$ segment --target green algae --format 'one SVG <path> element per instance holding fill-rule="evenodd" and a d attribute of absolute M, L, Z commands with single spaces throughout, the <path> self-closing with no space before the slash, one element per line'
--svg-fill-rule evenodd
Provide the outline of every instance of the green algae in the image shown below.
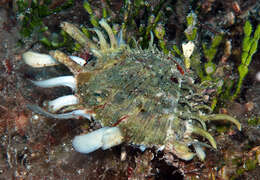
<path fill-rule="evenodd" d="M 40 33 L 44 32 L 49 29 L 48 28 L 43 22 L 43 18 L 53 14 L 61 11 L 73 5 L 74 1 L 75 0 L 68 0 L 66 1 L 61 5 L 53 9 L 50 9 L 49 6 L 52 2 L 49 0 L 44 0 L 41 4 L 39 0 L 33 1 L 28 1 L 20 0 L 16 1 L 17 7 L 17 13 L 19 18 L 21 18 L 21 26 L 22 26 L 20 31 L 21 35 L 25 38 L 30 36 L 34 33 Z"/>
<path fill-rule="evenodd" d="M 255 31 L 253 36 L 251 35 L 253 31 L 253 28 L 251 23 L 249 22 L 251 21 L 246 21 L 244 25 L 244 38 L 242 44 L 242 45 L 241 64 L 239 65 L 238 70 L 239 74 L 239 78 L 236 90 L 232 97 L 233 100 L 237 97 L 241 90 L 242 84 L 244 79 L 248 72 L 248 68 L 252 60 L 252 58 L 256 51 L 257 51 L 259 38 L 260 38 L 260 24 L 258 24 Z"/>

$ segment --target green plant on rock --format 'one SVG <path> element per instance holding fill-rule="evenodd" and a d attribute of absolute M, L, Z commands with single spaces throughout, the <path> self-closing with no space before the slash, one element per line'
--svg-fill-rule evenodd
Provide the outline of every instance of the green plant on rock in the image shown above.
<path fill-rule="evenodd" d="M 260 124 L 260 117 L 252 117 L 250 118 L 249 118 L 247 122 L 248 122 L 249 125 L 254 126 L 259 126 Z"/>
<path fill-rule="evenodd" d="M 196 27 L 197 21 L 197 15 L 193 12 L 192 12 L 188 14 L 186 18 L 187 26 L 186 30 L 184 32 L 186 37 L 189 41 L 193 41 L 195 40 L 197 36 L 197 32 L 198 28 Z"/>
<path fill-rule="evenodd" d="M 192 12 L 187 15 L 186 19 L 187 23 L 187 27 L 184 32 L 185 36 L 188 41 L 192 41 L 196 44 L 197 48 L 196 49 L 191 57 L 192 58 L 185 58 L 185 66 L 187 67 L 191 66 L 196 72 L 202 81 L 206 81 L 213 82 L 216 84 L 216 96 L 214 97 L 213 98 L 211 106 L 212 110 L 216 107 L 218 100 L 219 96 L 222 92 L 222 87 L 225 81 L 221 79 L 216 76 L 216 72 L 217 66 L 216 62 L 213 62 L 219 47 L 222 42 L 223 38 L 223 34 L 222 33 L 212 36 L 212 41 L 208 44 L 204 42 L 198 42 L 197 37 L 199 36 L 198 32 L 197 21 L 197 15 L 193 12 Z M 203 63 L 202 64 L 201 58 L 202 60 L 202 56 L 204 56 L 207 62 Z M 202 43 L 203 54 L 199 50 L 201 46 Z"/>
<path fill-rule="evenodd" d="M 52 2 L 51 0 L 43 0 L 45 1 L 36 0 L 30 1 L 18 0 L 15 5 L 17 6 L 17 13 L 18 17 L 21 21 L 21 28 L 20 32 L 24 39 L 30 36 L 35 33 L 41 34 L 42 33 L 48 30 L 48 27 L 43 23 L 42 19 L 45 17 L 55 13 L 59 12 L 64 9 L 70 7 L 74 2 L 74 0 L 68 0 L 66 1 L 61 5 L 53 9 L 50 9 L 49 6 Z"/>
<path fill-rule="evenodd" d="M 172 47 L 172 50 L 169 52 L 175 56 L 177 55 L 184 59 L 184 63 L 185 67 L 188 71 L 189 68 L 190 70 L 191 64 L 196 71 L 199 69 L 200 69 L 200 63 L 195 63 L 191 62 L 191 56 L 193 53 L 195 46 L 197 35 L 197 26 L 196 28 L 197 21 L 197 17 L 195 13 L 192 12 L 188 14 L 186 18 L 186 25 L 187 27 L 184 33 L 188 42 L 186 43 L 182 43 L 182 51 L 180 50 L 176 44 L 175 43 Z M 194 54 L 196 55 L 195 56 L 199 53 L 198 52 Z"/>
<path fill-rule="evenodd" d="M 68 51 L 73 51 L 77 50 L 77 46 L 74 45 L 72 38 L 67 35 L 63 30 L 58 33 L 52 33 L 48 32 L 48 28 L 42 20 L 46 17 L 59 12 L 70 7 L 74 4 L 74 0 L 67 0 L 60 5 L 56 7 L 51 9 L 50 6 L 52 6 L 53 1 L 47 0 L 32 0 L 34 1 L 16 0 L 14 8 L 17 14 L 18 20 L 20 20 L 21 27 L 20 30 L 21 38 L 20 43 L 23 44 L 25 39 L 35 39 L 44 45 L 48 49 L 55 49 L 59 48 L 66 47 Z"/>
<path fill-rule="evenodd" d="M 204 43 L 202 44 L 203 50 L 204 55 L 207 60 L 208 61 L 204 64 L 204 68 L 206 75 L 207 76 L 203 78 L 206 80 L 212 80 L 212 74 L 215 72 L 216 68 L 216 64 L 212 62 L 217 52 L 219 46 L 222 41 L 223 36 L 222 34 L 218 34 L 212 38 L 211 44 L 208 48 L 207 45 Z"/>
<path fill-rule="evenodd" d="M 164 38 L 165 32 L 164 21 L 167 21 L 165 8 L 169 2 L 163 0 L 156 2 L 152 2 L 141 0 L 124 0 L 121 8 L 118 14 L 115 14 L 112 9 L 111 3 L 109 0 L 105 1 L 100 1 L 100 7 L 95 7 L 98 5 L 92 5 L 95 1 L 84 0 L 83 5 L 84 8 L 90 17 L 90 22 L 94 28 L 98 28 L 98 21 L 103 18 L 115 25 L 117 23 L 121 24 L 121 28 L 122 32 L 127 44 L 135 44 L 133 39 L 137 39 L 138 45 L 142 47 L 148 47 L 150 41 L 152 37 L 150 32 L 153 32 L 159 41 L 159 45 L 164 52 L 169 52 L 166 48 L 166 39 Z M 119 30 L 113 27 L 113 31 L 117 32 Z M 131 33 L 135 33 L 135 37 L 131 36 Z M 87 34 L 91 34 L 91 32 L 83 32 Z"/>
<path fill-rule="evenodd" d="M 166 42 L 164 37 L 165 35 L 165 30 L 164 26 L 160 23 L 159 23 L 154 30 L 155 35 L 158 39 L 159 41 L 159 45 L 161 49 L 162 49 L 165 54 L 168 54 L 169 52 L 169 51 L 166 46 Z"/>
<path fill-rule="evenodd" d="M 232 95 L 232 100 L 233 100 L 237 97 L 240 92 L 243 81 L 248 72 L 248 66 L 250 65 L 252 58 L 252 57 L 257 50 L 259 38 L 260 38 L 260 24 L 257 26 L 253 36 L 251 36 L 253 30 L 252 25 L 249 20 L 245 22 L 244 29 L 244 38 L 242 44 L 242 48 L 241 63 L 238 68 L 239 76 L 239 78 L 236 90 L 233 96 Z"/>
<path fill-rule="evenodd" d="M 95 27 L 98 27 L 99 26 L 98 22 L 98 18 L 91 7 L 90 3 L 86 0 L 84 0 L 83 5 L 84 8 L 89 15 L 90 16 L 90 20 L 91 24 Z M 106 14 L 103 14 L 103 16 L 107 16 L 107 12 Z M 102 1 L 103 3 L 105 2 L 103 1 Z M 105 11 L 107 10 L 102 10 Z"/>
<path fill-rule="evenodd" d="M 188 43 L 183 43 L 182 46 L 183 48 L 186 44 L 190 44 L 192 43 L 194 47 L 193 46 L 193 50 L 195 46 L 194 42 L 196 42 L 197 34 L 197 26 L 196 28 L 197 20 L 197 15 L 193 12 L 192 12 L 188 14 L 186 18 L 187 27 L 184 32 L 184 33 L 188 41 Z M 188 69 L 190 69 L 191 63 L 191 58 L 184 55 L 184 59 L 185 67 Z"/>

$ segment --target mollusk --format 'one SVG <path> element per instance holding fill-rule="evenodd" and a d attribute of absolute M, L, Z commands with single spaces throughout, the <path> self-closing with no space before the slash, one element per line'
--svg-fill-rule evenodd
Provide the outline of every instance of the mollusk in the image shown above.
<path fill-rule="evenodd" d="M 202 147 L 211 147 L 217 150 L 217 144 L 213 137 L 207 130 L 207 123 L 218 120 L 226 120 L 236 125 L 239 130 L 241 130 L 241 126 L 239 122 L 231 116 L 223 114 L 213 114 L 203 97 L 206 95 L 211 96 L 205 90 L 215 86 L 211 83 L 195 83 L 196 76 L 192 71 L 186 72 L 181 60 L 169 55 L 163 53 L 153 46 L 152 39 L 147 50 L 139 47 L 131 48 L 123 42 L 121 31 L 117 38 L 110 27 L 105 20 L 100 20 L 100 25 L 107 33 L 110 44 L 101 29 L 92 29 L 97 35 L 99 40 L 99 44 L 95 44 L 92 40 L 88 38 L 75 26 L 67 22 L 62 23 L 61 27 L 73 38 L 85 48 L 89 49 L 94 56 L 93 60 L 87 63 L 85 60 L 74 56 L 68 56 L 63 52 L 56 50 L 50 52 L 50 56 L 30 51 L 25 53 L 23 57 L 26 63 L 35 68 L 47 66 L 52 66 L 61 63 L 67 66 L 73 75 L 58 77 L 47 80 L 32 82 L 37 86 L 46 88 L 60 86 L 68 86 L 73 90 L 73 94 L 61 97 L 51 101 L 48 104 L 50 113 L 36 105 L 27 105 L 31 110 L 48 117 L 60 119 L 77 118 L 81 116 L 89 119 L 92 118 L 99 122 L 103 127 L 87 134 L 77 136 L 73 139 L 72 143 L 76 151 L 83 153 L 89 153 L 101 148 L 105 150 L 109 148 L 120 144 L 124 141 L 130 144 L 140 145 L 142 147 L 164 147 L 165 152 L 169 152 L 184 160 L 191 160 L 196 154 L 202 161 L 205 157 L 205 153 Z M 58 114 L 60 109 L 72 106 L 77 108 L 68 112 Z M 199 141 L 204 137 L 210 145 Z M 188 146 L 193 146 L 195 151 L 192 151 Z"/>

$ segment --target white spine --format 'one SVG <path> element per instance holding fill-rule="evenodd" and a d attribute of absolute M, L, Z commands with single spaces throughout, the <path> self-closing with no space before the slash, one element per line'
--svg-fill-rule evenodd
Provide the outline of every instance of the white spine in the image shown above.
<path fill-rule="evenodd" d="M 123 39 L 123 33 L 122 29 L 121 29 L 118 35 L 117 40 L 118 46 L 120 47 L 124 45 L 126 45 L 124 40 Z"/>
<path fill-rule="evenodd" d="M 73 61 L 82 66 L 84 66 L 86 63 L 87 62 L 83 59 L 79 57 L 75 56 L 69 56 Z"/>
<path fill-rule="evenodd" d="M 196 153 L 200 160 L 204 161 L 206 156 L 206 155 L 202 147 L 199 145 L 195 143 L 194 145 L 193 143 L 194 150 L 195 148 Z"/>
<path fill-rule="evenodd" d="M 106 50 L 110 47 L 109 46 L 106 41 L 104 37 L 102 32 L 95 28 L 96 29 L 93 29 L 96 33 L 98 35 L 100 47 L 101 50 Z"/>
<path fill-rule="evenodd" d="M 39 68 L 47 66 L 53 66 L 59 64 L 54 58 L 47 54 L 42 54 L 31 51 L 27 51 L 29 52 L 24 53 L 22 56 L 26 64 L 27 64 L 35 68 Z"/>
<path fill-rule="evenodd" d="M 104 19 L 103 19 L 99 21 L 99 24 L 107 31 L 110 41 L 111 47 L 112 49 L 116 49 L 118 47 L 117 42 L 112 29 L 111 28 Z"/>
<path fill-rule="evenodd" d="M 76 79 L 72 76 L 60 76 L 62 77 L 58 77 L 45 80 L 39 81 L 32 81 L 35 85 L 40 87 L 47 88 L 62 86 L 66 86 L 71 88 L 74 92 L 76 88 Z"/>
<path fill-rule="evenodd" d="M 123 141 L 123 137 L 119 128 L 117 127 L 110 127 L 110 128 L 106 130 L 102 138 L 102 144 L 103 142 L 102 149 L 105 150 L 118 145 L 122 143 Z"/>
<path fill-rule="evenodd" d="M 60 97 L 48 102 L 48 105 L 49 111 L 54 112 L 55 112 L 66 106 L 74 105 L 79 103 L 79 102 L 78 98 L 74 95 L 68 95 Z"/>
<path fill-rule="evenodd" d="M 73 116 L 75 117 L 73 118 L 83 117 L 89 119 L 91 119 L 91 115 L 85 112 L 87 111 L 84 110 L 75 110 L 69 113 Z"/>
<path fill-rule="evenodd" d="M 123 141 L 123 137 L 118 127 L 104 127 L 100 129 L 99 129 L 87 134 L 83 135 L 76 136 L 73 140 L 72 143 L 75 150 L 81 153 L 90 153 L 100 148 L 101 148 L 104 150 L 113 147 L 122 143 Z"/>
<path fill-rule="evenodd" d="M 72 144 L 75 150 L 81 153 L 85 153 L 87 154 L 97 150 L 97 149 L 101 148 L 103 144 L 102 142 L 102 138 L 104 134 L 104 133 L 108 128 L 109 127 L 106 127 L 99 129 L 92 132 L 84 135 L 80 135 L 75 137 L 72 142 Z"/>

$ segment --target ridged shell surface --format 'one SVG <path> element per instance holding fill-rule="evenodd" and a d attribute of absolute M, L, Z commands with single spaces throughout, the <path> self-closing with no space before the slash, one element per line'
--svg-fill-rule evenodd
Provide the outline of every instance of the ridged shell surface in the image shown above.
<path fill-rule="evenodd" d="M 116 55 L 105 56 L 96 60 L 96 65 L 89 65 L 85 68 L 92 70 L 79 75 L 79 91 L 83 104 L 89 109 L 93 109 L 96 115 L 95 118 L 101 122 L 103 126 L 119 126 L 128 142 L 136 144 L 151 145 L 164 145 L 168 131 L 174 132 L 176 140 L 182 140 L 185 129 L 184 121 L 189 119 L 183 117 L 182 115 L 185 108 L 190 112 L 190 108 L 185 104 L 187 98 L 197 91 L 192 83 L 192 74 L 187 72 L 183 74 L 180 70 L 180 66 L 173 57 L 167 56 L 155 49 L 139 50 L 124 50 Z"/>

